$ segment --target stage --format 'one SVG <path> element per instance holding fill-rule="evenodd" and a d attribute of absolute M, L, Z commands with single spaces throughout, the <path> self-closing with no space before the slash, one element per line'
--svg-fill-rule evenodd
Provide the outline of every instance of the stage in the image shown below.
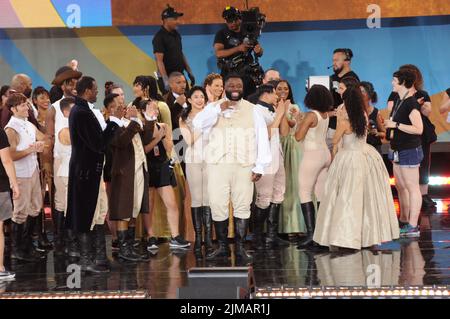
<path fill-rule="evenodd" d="M 323 253 L 315 253 L 297 250 L 295 245 L 279 250 L 265 250 L 254 254 L 253 272 L 255 281 L 255 288 L 252 298 L 277 298 L 301 296 L 292 292 L 309 291 L 305 296 L 310 298 L 312 289 L 317 292 L 340 287 L 392 287 L 438 287 L 445 287 L 450 284 L 450 216 L 447 210 L 450 203 L 450 198 L 435 199 L 438 208 L 434 211 L 423 211 L 421 215 L 421 235 L 419 239 L 403 239 L 381 245 L 376 251 L 364 250 L 349 254 Z M 108 236 L 108 253 L 111 263 L 111 273 L 104 275 L 82 275 L 77 289 L 77 281 L 69 279 L 70 273 L 66 272 L 71 262 L 65 258 L 55 258 L 52 251 L 47 255 L 47 259 L 39 263 L 13 263 L 6 258 L 6 267 L 16 272 L 16 280 L 0 284 L 0 298 L 27 297 L 21 293 L 46 293 L 40 297 L 61 297 L 75 295 L 78 299 L 80 291 L 86 297 L 101 296 L 109 298 L 177 298 L 177 288 L 188 285 L 188 270 L 194 267 L 218 267 L 245 266 L 232 259 L 219 262 L 196 261 L 192 249 L 187 251 L 171 251 L 167 243 L 162 243 L 158 252 L 150 261 L 135 264 L 119 261 L 110 250 L 110 236 Z"/>

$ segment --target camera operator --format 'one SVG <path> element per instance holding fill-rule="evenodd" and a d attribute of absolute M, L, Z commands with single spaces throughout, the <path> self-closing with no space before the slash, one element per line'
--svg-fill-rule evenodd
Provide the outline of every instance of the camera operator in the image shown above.
<path fill-rule="evenodd" d="M 330 117 L 327 136 L 327 144 L 331 150 L 332 146 L 332 141 L 336 128 L 337 123 L 336 112 L 336 108 L 341 105 L 343 101 L 338 91 L 339 85 L 343 78 L 352 77 L 359 81 L 359 78 L 356 73 L 352 71 L 351 66 L 351 60 L 353 57 L 353 53 L 351 49 L 347 48 L 336 48 L 333 53 L 333 64 L 332 66 L 334 73 L 330 78 L 332 85 L 332 92 L 334 103 L 334 108 L 335 110 L 331 112 Z"/>
<path fill-rule="evenodd" d="M 244 84 L 244 96 L 245 98 L 256 90 L 256 85 L 250 76 L 245 71 L 245 67 L 253 63 L 254 59 L 252 52 L 252 50 L 257 58 L 261 57 L 263 53 L 263 50 L 259 43 L 252 43 L 248 41 L 245 36 L 246 36 L 241 29 L 242 17 L 241 12 L 237 9 L 233 7 L 226 7 L 222 15 L 226 22 L 226 27 L 216 33 L 214 41 L 214 46 L 215 54 L 217 58 L 222 77 L 224 78 L 230 73 L 238 73 L 242 76 Z M 227 61 L 236 61 L 236 63 L 227 63 Z"/>

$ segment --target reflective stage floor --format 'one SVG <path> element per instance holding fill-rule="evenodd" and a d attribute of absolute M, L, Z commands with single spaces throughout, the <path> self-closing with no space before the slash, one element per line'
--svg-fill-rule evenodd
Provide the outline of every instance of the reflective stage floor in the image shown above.
<path fill-rule="evenodd" d="M 436 200 L 438 205 L 435 211 L 422 212 L 420 221 L 421 235 L 419 239 L 403 239 L 381 245 L 376 251 L 364 250 L 348 254 L 322 253 L 314 254 L 310 252 L 297 250 L 295 244 L 285 249 L 266 251 L 254 254 L 253 270 L 256 288 L 275 287 L 358 286 L 365 286 L 375 282 L 383 286 L 404 285 L 450 285 L 450 215 L 447 210 L 450 202 L 450 197 L 442 200 Z M 151 298 L 177 298 L 177 288 L 187 285 L 187 271 L 193 267 L 217 267 L 244 266 L 236 263 L 234 259 L 218 262 L 196 261 L 192 249 L 187 251 L 171 251 L 166 243 L 162 243 L 158 252 L 150 261 L 135 264 L 122 262 L 115 258 L 109 249 L 108 253 L 112 269 L 110 273 L 105 275 L 82 275 L 80 283 L 82 291 L 94 291 L 141 290 L 146 291 Z M 8 257 L 5 262 L 6 267 L 16 272 L 16 280 L 0 284 L 0 292 L 37 292 L 70 291 L 67 285 L 69 260 L 56 258 L 51 251 L 45 260 L 37 264 L 24 263 L 12 264 Z M 373 277 L 374 272 L 380 273 L 378 278 Z M 108 246 L 110 249 L 110 237 L 108 236 Z"/>

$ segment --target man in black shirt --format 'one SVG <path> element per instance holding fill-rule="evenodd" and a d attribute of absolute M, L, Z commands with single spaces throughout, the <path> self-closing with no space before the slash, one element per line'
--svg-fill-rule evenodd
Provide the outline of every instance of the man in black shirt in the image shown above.
<path fill-rule="evenodd" d="M 182 73 L 186 70 L 192 86 L 195 84 L 195 78 L 186 58 L 182 51 L 182 46 L 181 35 L 178 33 L 177 28 L 179 24 L 178 18 L 184 15 L 182 13 L 176 12 L 174 8 L 168 6 L 162 13 L 163 24 L 160 30 L 155 35 L 152 42 L 158 70 L 159 74 L 158 84 L 161 91 L 164 95 L 169 89 L 169 84 L 168 77 L 173 72 L 178 72 Z"/>
<path fill-rule="evenodd" d="M 348 77 L 352 77 L 359 81 L 359 78 L 356 73 L 351 70 L 351 60 L 353 56 L 352 50 L 347 48 L 339 48 L 334 50 L 333 55 L 333 65 L 332 65 L 334 73 L 330 78 L 332 85 L 331 91 L 333 96 L 334 104 L 335 109 L 344 102 L 338 92 L 339 84 L 343 79 Z M 333 135 L 336 129 L 337 122 L 336 115 L 334 114 L 330 116 L 329 125 L 329 129 L 327 139 L 327 143 L 330 147 Z"/>
<path fill-rule="evenodd" d="M 256 86 L 253 80 L 243 72 L 243 68 L 253 63 L 254 59 L 252 52 L 253 51 L 258 58 L 262 56 L 263 50 L 259 43 L 253 45 L 246 40 L 241 28 L 242 19 L 240 11 L 233 7 L 226 7 L 222 15 L 226 22 L 227 26 L 216 33 L 214 41 L 214 46 L 215 54 L 218 60 L 218 65 L 221 70 L 222 77 L 225 78 L 230 73 L 238 73 L 243 77 L 244 87 L 244 98 L 256 91 Z"/>
<path fill-rule="evenodd" d="M 186 167 L 184 160 L 184 151 L 188 145 L 183 141 L 183 138 L 179 129 L 179 119 L 183 109 L 187 108 L 186 98 L 185 93 L 186 93 L 187 83 L 185 78 L 183 74 L 178 72 L 172 72 L 169 77 L 169 85 L 170 89 L 168 93 L 164 97 L 165 101 L 169 107 L 171 115 L 172 129 L 173 133 L 172 138 L 173 138 L 173 142 L 176 152 L 179 157 L 184 174 Z"/>

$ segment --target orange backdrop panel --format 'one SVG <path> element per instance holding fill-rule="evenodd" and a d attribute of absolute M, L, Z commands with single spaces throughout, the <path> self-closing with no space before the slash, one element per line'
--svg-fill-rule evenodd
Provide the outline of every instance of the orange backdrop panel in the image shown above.
<path fill-rule="evenodd" d="M 450 15 L 450 1 L 446 0 L 336 0 L 248 0 L 249 7 L 259 7 L 266 16 L 268 21 L 300 21 L 323 20 L 356 19 L 367 18 L 370 13 L 366 13 L 369 4 L 378 4 L 381 9 L 381 18 L 445 15 Z M 176 10 L 185 13 L 182 22 L 186 24 L 205 24 L 222 23 L 221 12 L 226 6 L 231 5 L 243 10 L 245 0 L 157 0 L 112 0 L 113 25 L 161 25 L 161 11 L 165 8 L 167 3 L 176 8 Z"/>

